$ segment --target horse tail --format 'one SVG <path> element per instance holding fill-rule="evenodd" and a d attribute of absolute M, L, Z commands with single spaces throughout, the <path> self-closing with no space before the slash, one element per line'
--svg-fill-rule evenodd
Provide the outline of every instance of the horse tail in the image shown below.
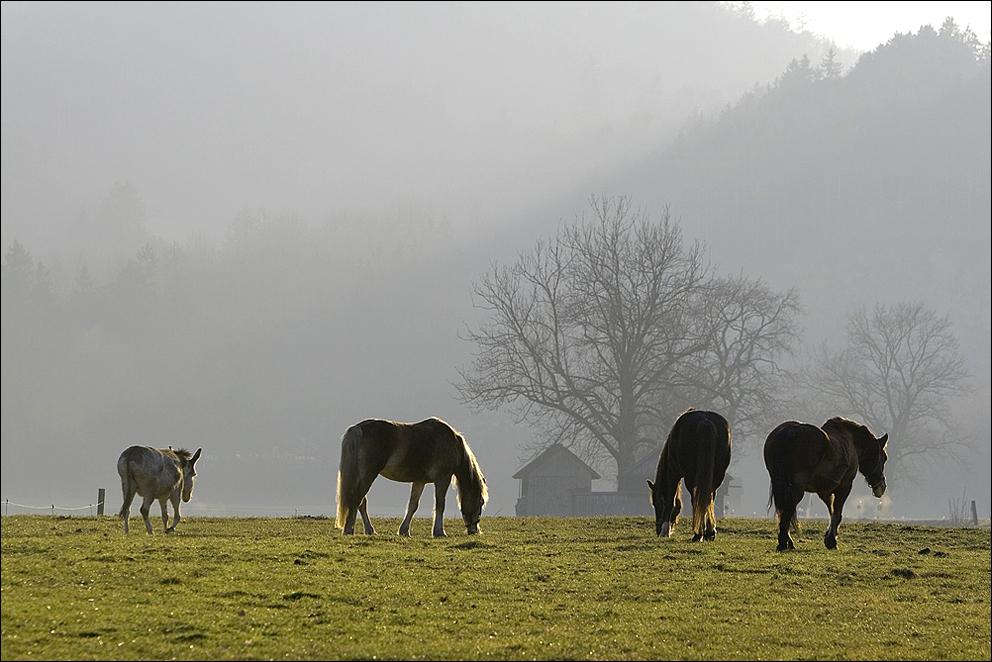
<path fill-rule="evenodd" d="M 715 521 L 713 491 L 715 459 L 718 433 L 716 427 L 712 421 L 706 419 L 699 423 L 696 430 L 698 454 L 696 465 L 696 480 L 692 496 L 693 518 L 694 533 L 700 534 L 705 530 L 707 521 Z"/>
<path fill-rule="evenodd" d="M 348 428 L 341 440 L 341 456 L 337 484 L 337 503 L 336 526 L 343 529 L 349 515 L 358 509 L 357 489 L 359 473 L 358 468 L 358 447 L 362 438 L 362 429 L 356 425 Z"/>
<path fill-rule="evenodd" d="M 768 467 L 770 479 L 768 510 L 774 505 L 776 513 L 779 517 L 791 508 L 790 528 L 796 530 L 800 528 L 797 511 L 792 505 L 794 500 L 794 492 L 788 463 L 789 447 L 794 443 L 795 435 L 793 430 L 782 429 L 770 440 L 773 445 L 769 458 Z"/>
<path fill-rule="evenodd" d="M 128 519 L 132 503 L 135 492 L 133 472 L 130 459 L 130 449 L 119 458 L 118 465 L 118 472 L 122 481 L 123 504 L 117 516 L 122 519 Z"/>

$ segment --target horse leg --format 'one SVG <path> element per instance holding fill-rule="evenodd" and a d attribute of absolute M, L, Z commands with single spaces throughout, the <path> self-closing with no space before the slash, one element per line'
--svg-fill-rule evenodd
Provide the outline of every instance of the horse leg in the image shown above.
<path fill-rule="evenodd" d="M 122 507 L 118 515 L 123 519 L 124 523 L 125 533 L 127 535 L 129 531 L 129 524 L 130 510 L 135 492 L 124 489 L 124 499 Z"/>
<path fill-rule="evenodd" d="M 658 535 L 666 537 L 670 536 L 676 525 L 678 518 L 681 513 L 683 505 L 681 498 L 681 477 L 675 481 L 674 495 L 670 498 L 666 495 L 665 504 L 673 503 L 672 508 L 667 519 L 663 522 L 661 531 Z"/>
<path fill-rule="evenodd" d="M 445 505 L 446 493 L 451 481 L 450 475 L 446 480 L 439 480 L 434 483 L 435 487 L 435 506 L 433 530 L 433 535 L 435 538 L 440 537 L 447 537 L 444 529 L 443 518 L 444 509 Z"/>
<path fill-rule="evenodd" d="M 715 492 L 711 492 L 709 496 L 707 513 L 706 514 L 705 523 L 704 540 L 710 541 L 715 540 L 716 534 L 716 528 L 714 507 L 715 497 Z"/>
<path fill-rule="evenodd" d="M 181 497 L 178 491 L 170 497 L 170 499 L 173 505 L 173 515 L 172 524 L 166 529 L 166 533 L 174 531 L 176 527 L 181 520 L 180 509 Z M 164 500 L 162 501 L 163 519 L 166 523 L 168 521 L 166 508 L 168 503 Z"/>
<path fill-rule="evenodd" d="M 356 520 L 358 515 L 361 514 L 365 533 L 372 536 L 375 532 L 367 513 L 367 494 L 376 475 L 369 478 L 361 476 L 357 480 L 356 495 L 358 498 L 357 510 L 355 507 L 348 507 L 343 532 L 345 534 L 354 534 Z"/>
<path fill-rule="evenodd" d="M 363 496 L 361 502 L 359 503 L 358 510 L 361 515 L 363 523 L 364 531 L 367 535 L 374 535 L 375 531 L 373 527 L 367 511 L 367 496 Z"/>
<path fill-rule="evenodd" d="M 842 519 L 843 509 L 846 500 L 849 495 L 852 488 L 852 484 L 839 486 L 833 493 L 820 494 L 820 496 L 828 506 L 831 515 L 830 520 L 830 525 L 824 537 L 824 543 L 827 548 L 832 550 L 837 548 L 837 536 L 840 523 Z"/>
<path fill-rule="evenodd" d="M 791 521 L 791 514 L 788 513 L 788 508 L 779 511 L 779 526 L 777 551 L 785 551 L 796 548 L 790 533 Z"/>
<path fill-rule="evenodd" d="M 400 526 L 397 534 L 408 537 L 410 536 L 410 527 L 414 514 L 418 509 L 423 490 L 425 489 L 426 483 L 420 483 L 414 482 L 412 485 L 410 498 L 405 517 Z"/>
<path fill-rule="evenodd" d="M 140 509 L 147 531 L 150 535 L 153 531 L 150 521 L 150 508 L 155 499 L 153 496 L 144 496 Z"/>
<path fill-rule="evenodd" d="M 778 544 L 777 551 L 795 550 L 795 546 L 793 538 L 791 536 L 791 530 L 796 523 L 796 517 L 797 507 L 804 493 L 804 490 L 793 485 L 787 502 L 784 507 L 779 509 L 779 525 Z"/>
<path fill-rule="evenodd" d="M 163 521 L 164 533 L 170 533 L 173 529 L 169 527 L 168 506 L 168 502 L 171 497 L 163 498 L 158 500 L 160 504 L 162 521 Z"/>
<path fill-rule="evenodd" d="M 684 479 L 685 488 L 688 493 L 693 512 L 693 533 L 692 542 L 698 542 L 703 539 L 706 524 L 705 513 L 702 518 L 697 517 L 697 507 L 702 511 L 705 507 L 703 504 L 704 499 L 697 499 L 695 495 L 700 486 L 696 483 L 694 478 L 687 475 Z M 681 500 L 678 505 L 678 510 L 681 511 Z M 680 495 L 681 490 L 677 491 Z"/>

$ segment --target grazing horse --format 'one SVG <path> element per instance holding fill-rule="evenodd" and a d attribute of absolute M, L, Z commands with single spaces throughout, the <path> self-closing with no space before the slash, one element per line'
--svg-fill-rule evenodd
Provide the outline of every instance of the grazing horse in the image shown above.
<path fill-rule="evenodd" d="M 118 516 L 124 520 L 125 534 L 128 534 L 128 523 L 132 501 L 136 493 L 144 497 L 140 510 L 148 533 L 152 533 L 149 513 L 152 502 L 156 500 L 160 502 L 163 524 L 166 533 L 172 532 L 180 521 L 180 501 L 189 502 L 192 494 L 195 471 L 194 466 L 201 453 L 201 448 L 191 455 L 187 449 L 158 449 L 141 446 L 132 446 L 121 454 L 117 466 L 122 483 L 123 504 Z M 172 501 L 174 514 L 172 525 L 168 525 L 167 501 Z"/>
<path fill-rule="evenodd" d="M 445 537 L 443 517 L 447 489 L 453 480 L 456 484 L 458 500 L 468 535 L 477 533 L 483 508 L 488 498 L 486 482 L 477 461 L 464 437 L 439 418 L 430 418 L 418 423 L 400 423 L 378 419 L 368 419 L 349 427 L 342 438 L 337 490 L 337 525 L 347 534 L 354 534 L 356 516 L 360 512 L 366 534 L 375 534 L 367 512 L 367 494 L 373 481 L 379 474 L 393 481 L 413 483 L 405 517 L 399 528 L 398 535 L 409 536 L 411 522 L 426 484 L 433 483 L 435 488 L 433 537 Z"/>
<path fill-rule="evenodd" d="M 771 480 L 769 508 L 774 504 L 779 519 L 778 552 L 795 548 L 789 529 L 799 529 L 796 507 L 806 492 L 815 492 L 826 505 L 830 516 L 830 524 L 823 539 L 828 550 L 837 548 L 837 535 L 844 505 L 851 491 L 854 478 L 859 471 L 864 475 L 875 496 L 881 498 L 887 488 L 883 469 L 887 459 L 886 446 L 888 434 L 878 439 L 864 425 L 836 416 L 820 427 L 795 421 L 783 422 L 770 433 L 764 445 L 764 460 Z"/>
<path fill-rule="evenodd" d="M 714 507 L 715 492 L 723 481 L 730 462 L 731 450 L 730 428 L 726 418 L 714 412 L 690 409 L 679 417 L 670 432 L 662 449 L 657 467 L 655 482 L 648 481 L 651 501 L 656 513 L 656 533 L 660 536 L 670 536 L 682 508 L 680 485 L 683 479 L 692 499 L 694 540 L 714 540 L 716 533 Z"/>

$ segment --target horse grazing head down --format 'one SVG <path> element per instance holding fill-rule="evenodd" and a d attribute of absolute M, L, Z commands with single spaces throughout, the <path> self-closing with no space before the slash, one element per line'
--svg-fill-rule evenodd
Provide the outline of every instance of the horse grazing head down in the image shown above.
<path fill-rule="evenodd" d="M 467 534 L 472 535 L 478 533 L 482 512 L 488 500 L 488 492 L 485 478 L 474 455 L 462 436 L 457 434 L 464 446 L 466 468 L 455 474 L 455 481 L 458 487 L 457 494 L 459 505 L 466 528 Z"/>

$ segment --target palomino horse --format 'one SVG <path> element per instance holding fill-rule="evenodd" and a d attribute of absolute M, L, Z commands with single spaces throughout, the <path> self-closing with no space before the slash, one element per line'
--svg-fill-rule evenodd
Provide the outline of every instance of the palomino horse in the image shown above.
<path fill-rule="evenodd" d="M 192 494 L 195 472 L 194 466 L 203 449 L 199 449 L 192 456 L 187 449 L 158 449 L 141 446 L 133 446 L 122 452 L 117 467 L 122 482 L 123 504 L 118 516 L 124 520 L 125 530 L 127 535 L 130 509 L 135 492 L 144 498 L 140 509 L 148 534 L 152 533 L 149 513 L 152 501 L 159 500 L 163 523 L 166 533 L 172 532 L 180 521 L 180 501 L 189 502 Z M 168 525 L 167 501 L 172 501 L 174 514 L 172 525 Z"/>
<path fill-rule="evenodd" d="M 439 418 L 430 418 L 418 423 L 401 423 L 377 419 L 365 420 L 348 428 L 342 438 L 340 467 L 337 488 L 337 525 L 347 534 L 354 534 L 357 513 L 361 513 L 365 534 L 375 534 L 367 512 L 367 494 L 375 478 L 380 474 L 393 481 L 413 483 L 405 518 L 399 528 L 398 535 L 409 536 L 411 522 L 426 484 L 433 483 L 435 488 L 433 537 L 445 537 L 443 518 L 447 490 L 453 479 L 457 486 L 458 501 L 468 534 L 477 533 L 483 508 L 488 498 L 486 481 L 472 452 L 464 437 Z"/>
<path fill-rule="evenodd" d="M 684 480 L 687 491 L 691 494 L 693 516 L 694 542 L 702 539 L 713 540 L 716 534 L 714 507 L 715 492 L 723 481 L 730 462 L 731 448 L 730 429 L 726 418 L 714 412 L 689 409 L 679 417 L 666 439 L 658 463 L 655 482 L 647 481 L 656 515 L 656 534 L 669 537 L 682 509 L 680 483 Z"/>
<path fill-rule="evenodd" d="M 826 505 L 830 516 L 830 524 L 823 539 L 828 550 L 837 548 L 837 535 L 845 502 L 851 492 L 853 480 L 859 471 L 864 475 L 875 496 L 881 498 L 887 488 L 883 470 L 887 459 L 886 446 L 888 434 L 878 439 L 864 425 L 839 417 L 830 419 L 821 427 L 795 421 L 783 422 L 769 434 L 764 446 L 764 460 L 771 480 L 769 508 L 774 504 L 779 519 L 778 552 L 795 548 L 789 529 L 799 529 L 796 507 L 806 492 L 815 492 Z"/>

